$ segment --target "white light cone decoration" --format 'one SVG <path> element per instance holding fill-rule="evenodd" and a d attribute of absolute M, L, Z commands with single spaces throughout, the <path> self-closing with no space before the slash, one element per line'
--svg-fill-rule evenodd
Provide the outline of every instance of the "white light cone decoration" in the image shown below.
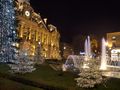
<path fill-rule="evenodd" d="M 90 40 L 90 36 L 88 36 L 88 53 L 89 59 L 91 56 L 91 45 Z"/>
<path fill-rule="evenodd" d="M 106 44 L 104 37 L 102 40 L 102 47 L 101 60 L 100 70 L 106 70 L 107 69 L 106 65 L 107 65 L 106 52 L 106 47 L 105 42 Z"/>
<path fill-rule="evenodd" d="M 86 38 L 85 43 L 85 47 L 84 45 L 85 49 L 85 60 L 88 60 L 88 43 Z"/>
<path fill-rule="evenodd" d="M 90 38 L 89 35 L 85 41 L 85 47 L 84 45 L 85 49 L 85 60 L 89 60 L 91 57 L 91 46 L 90 42 Z"/>
<path fill-rule="evenodd" d="M 85 41 L 85 46 L 84 44 L 85 50 L 85 56 L 84 60 L 86 61 L 90 60 L 91 56 L 91 49 L 90 38 L 89 35 Z M 83 68 L 89 68 L 88 64 L 90 64 L 85 62 L 84 61 Z"/>

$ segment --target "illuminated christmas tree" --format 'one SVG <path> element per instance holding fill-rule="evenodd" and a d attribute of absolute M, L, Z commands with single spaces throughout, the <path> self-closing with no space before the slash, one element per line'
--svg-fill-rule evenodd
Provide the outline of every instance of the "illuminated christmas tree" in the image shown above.
<path fill-rule="evenodd" d="M 19 45 L 17 34 L 17 25 L 16 12 L 15 3 L 14 1 L 16 0 L 0 0 L 0 62 L 2 62 L 6 63 L 10 62 L 9 65 L 10 66 L 12 70 L 11 71 L 16 73 L 20 73 L 31 72 L 36 69 L 33 66 L 34 63 L 31 60 L 30 62 L 30 58 L 31 58 L 29 54 L 30 50 L 30 48 L 25 48 L 25 47 L 19 50 L 17 49 Z M 21 1 L 23 1 L 21 0 L 19 0 Z M 23 0 L 24 1 L 26 0 Z"/>
<path fill-rule="evenodd" d="M 94 86 L 102 83 L 105 79 L 105 77 L 104 79 L 102 73 L 99 69 L 99 66 L 98 61 L 91 59 L 92 60 L 84 61 L 87 63 L 88 67 L 86 68 L 81 68 L 79 75 L 79 77 L 75 79 L 77 81 L 77 85 L 80 87 L 85 88 L 90 88 L 94 87 Z"/>
<path fill-rule="evenodd" d="M 36 45 L 36 49 L 35 52 L 36 50 L 35 55 L 35 60 L 36 64 L 43 64 L 44 63 L 44 59 L 42 55 L 41 57 L 41 43 L 40 42 Z"/>
<path fill-rule="evenodd" d="M 20 50 L 19 51 L 18 59 L 15 61 L 14 60 L 14 64 L 9 64 L 9 65 L 11 68 L 12 69 L 11 72 L 16 73 L 22 73 L 31 72 L 35 70 L 37 70 L 33 67 L 34 65 L 33 57 L 34 59 L 34 57 L 30 55 L 31 50 L 30 45 L 30 43 L 28 42 L 24 42 Z"/>
<path fill-rule="evenodd" d="M 16 46 L 15 48 L 17 38 L 16 29 L 16 23 L 15 25 L 16 21 L 15 15 L 14 4 L 14 0 L 0 0 L 0 62 L 11 62 L 15 60 L 16 60 L 17 53 L 16 53 L 17 51 Z"/>

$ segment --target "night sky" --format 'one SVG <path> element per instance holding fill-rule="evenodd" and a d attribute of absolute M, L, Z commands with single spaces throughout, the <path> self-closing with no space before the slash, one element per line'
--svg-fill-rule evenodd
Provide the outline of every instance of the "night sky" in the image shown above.
<path fill-rule="evenodd" d="M 48 22 L 50 25 L 50 23 L 56 26 L 58 29 L 61 35 L 61 40 L 64 41 L 71 42 L 73 37 L 80 34 L 86 35 L 93 34 L 97 35 L 102 37 L 107 32 L 109 32 L 120 31 L 120 3 L 118 2 L 110 2 L 91 0 L 82 0 L 84 1 L 78 0 L 30 0 L 31 5 L 34 9 L 36 13 L 37 12 L 40 13 L 42 18 L 48 18 Z"/>

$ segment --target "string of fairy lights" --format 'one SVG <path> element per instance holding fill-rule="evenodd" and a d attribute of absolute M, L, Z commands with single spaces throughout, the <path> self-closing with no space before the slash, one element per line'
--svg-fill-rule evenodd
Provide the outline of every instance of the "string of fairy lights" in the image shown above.
<path fill-rule="evenodd" d="M 15 60 L 16 53 L 14 52 L 16 52 L 16 48 L 11 45 L 16 42 L 17 36 L 16 31 L 16 27 L 15 22 L 16 24 L 14 5 L 14 0 L 0 0 L 0 62 L 12 62 L 10 61 Z"/>

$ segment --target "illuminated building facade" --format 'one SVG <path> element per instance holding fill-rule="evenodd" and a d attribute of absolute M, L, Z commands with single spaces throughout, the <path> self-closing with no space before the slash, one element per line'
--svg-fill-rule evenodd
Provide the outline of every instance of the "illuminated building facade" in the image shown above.
<path fill-rule="evenodd" d="M 115 32 L 111 33 L 107 33 L 107 45 L 110 52 L 111 60 L 112 61 L 120 61 L 120 32 Z"/>
<path fill-rule="evenodd" d="M 111 33 L 107 33 L 107 37 L 108 47 L 120 47 L 120 32 L 115 32 Z"/>
<path fill-rule="evenodd" d="M 18 26 L 17 24 L 17 29 L 19 41 L 20 42 L 19 44 L 19 48 L 24 47 L 23 45 L 25 45 L 24 42 L 26 43 L 26 42 L 28 43 L 30 48 L 31 48 L 31 50 L 29 54 L 32 56 L 34 56 L 36 54 L 36 50 L 39 44 L 40 46 L 40 52 L 41 56 L 42 56 L 46 59 L 60 59 L 59 43 L 60 35 L 55 26 L 50 24 L 48 25 L 46 24 L 46 20 L 41 18 L 40 14 L 37 14 L 30 5 L 30 3 L 25 1 L 25 0 L 22 2 L 18 2 L 21 0 L 17 0 L 15 1 L 16 7 L 15 9 L 16 11 L 17 22 Z"/>

